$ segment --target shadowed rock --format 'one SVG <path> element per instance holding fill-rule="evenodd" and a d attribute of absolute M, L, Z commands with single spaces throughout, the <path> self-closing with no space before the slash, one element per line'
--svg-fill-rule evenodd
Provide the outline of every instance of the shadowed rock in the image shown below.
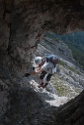
<path fill-rule="evenodd" d="M 49 105 L 41 98 L 40 98 L 39 94 L 34 91 L 30 87 L 28 88 L 24 87 L 19 84 L 22 79 L 23 74 L 27 71 L 29 71 L 31 54 L 35 52 L 36 47 L 41 38 L 41 36 L 44 32 L 49 30 L 58 33 L 67 33 L 72 31 L 83 30 L 84 30 L 84 4 L 83 0 L 73 0 L 68 1 L 60 0 L 53 0 L 55 1 L 48 0 L 42 1 L 38 0 L 34 1 L 29 0 L 23 1 L 25 0 L 13 0 L 15 1 L 9 0 L 3 0 L 3 4 L 1 0 L 0 0 L 0 80 L 1 78 L 0 85 L 0 96 L 2 96 L 0 99 L 0 112 L 0 123 L 3 125 L 11 125 L 9 124 L 15 125 L 19 125 L 17 124 L 24 125 L 57 125 L 84 125 L 84 91 L 77 97 L 66 104 L 65 105 L 58 108 Z"/>

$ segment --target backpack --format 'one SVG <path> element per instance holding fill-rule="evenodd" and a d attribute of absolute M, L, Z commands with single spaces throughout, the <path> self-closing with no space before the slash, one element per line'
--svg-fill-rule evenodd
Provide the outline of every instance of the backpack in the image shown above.
<path fill-rule="evenodd" d="M 54 55 L 46 55 L 45 58 L 47 62 L 50 62 L 54 64 L 55 67 L 58 62 L 58 58 Z"/>

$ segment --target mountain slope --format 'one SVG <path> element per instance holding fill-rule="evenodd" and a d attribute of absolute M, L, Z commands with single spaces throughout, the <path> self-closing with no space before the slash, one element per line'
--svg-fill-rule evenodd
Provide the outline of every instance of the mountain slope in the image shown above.
<path fill-rule="evenodd" d="M 64 43 L 68 45 L 68 46 L 72 51 L 72 52 L 78 66 L 80 63 L 82 69 L 83 68 L 84 70 L 84 32 L 82 31 L 79 32 L 75 32 L 63 35 L 62 35 L 51 33 L 48 32 L 47 34 L 46 32 L 46 36 L 50 37 L 50 38 L 62 40 Z"/>

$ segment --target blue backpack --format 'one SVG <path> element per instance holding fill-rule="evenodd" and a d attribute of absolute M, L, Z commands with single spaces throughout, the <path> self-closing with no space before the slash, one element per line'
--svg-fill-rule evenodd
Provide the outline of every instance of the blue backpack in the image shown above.
<path fill-rule="evenodd" d="M 54 55 L 46 55 L 45 58 L 47 62 L 50 62 L 54 64 L 55 67 L 58 62 L 58 58 Z"/>

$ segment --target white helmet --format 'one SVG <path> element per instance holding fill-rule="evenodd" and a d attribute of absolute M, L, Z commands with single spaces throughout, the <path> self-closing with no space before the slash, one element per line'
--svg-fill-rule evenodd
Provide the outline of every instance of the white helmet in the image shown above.
<path fill-rule="evenodd" d="M 35 63 L 38 65 L 42 63 L 42 57 L 36 57 L 35 59 Z"/>

